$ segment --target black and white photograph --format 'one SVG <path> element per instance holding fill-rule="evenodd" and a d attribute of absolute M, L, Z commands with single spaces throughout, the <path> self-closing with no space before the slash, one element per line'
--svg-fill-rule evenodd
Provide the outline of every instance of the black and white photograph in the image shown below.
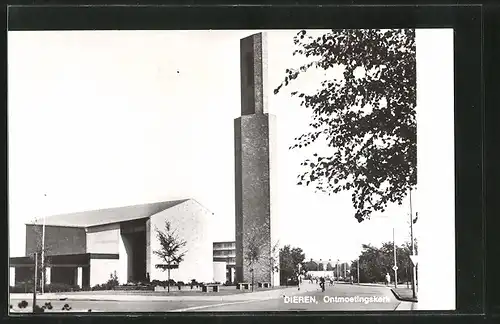
<path fill-rule="evenodd" d="M 454 99 L 453 29 L 161 30 L 8 31 L 9 315 L 20 316 L 34 313 L 61 314 L 197 312 L 344 311 L 447 311 L 456 309 Z"/>

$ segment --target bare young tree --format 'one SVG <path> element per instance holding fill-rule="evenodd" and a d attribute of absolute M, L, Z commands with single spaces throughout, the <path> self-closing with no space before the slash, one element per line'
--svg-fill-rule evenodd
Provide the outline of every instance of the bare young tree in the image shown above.
<path fill-rule="evenodd" d="M 158 239 L 160 243 L 160 249 L 154 251 L 153 253 L 159 257 L 165 264 L 156 264 L 155 267 L 164 271 L 167 270 L 168 274 L 168 281 L 167 285 L 168 293 L 170 290 L 170 270 L 174 268 L 178 268 L 179 264 L 183 261 L 184 257 L 187 252 L 184 248 L 186 246 L 187 242 L 179 237 L 176 230 L 172 229 L 171 223 L 169 221 L 165 221 L 165 227 L 164 231 L 161 230 L 155 227 L 156 234 Z"/>
<path fill-rule="evenodd" d="M 279 256 L 280 252 L 279 245 L 279 241 L 277 241 L 272 247 L 270 257 L 270 263 L 272 274 L 271 280 L 272 280 L 271 284 L 274 288 L 274 273 L 279 272 Z"/>
<path fill-rule="evenodd" d="M 247 243 L 247 247 L 245 256 L 245 260 L 246 260 L 249 267 L 251 268 L 252 278 L 251 287 L 252 285 L 252 291 L 254 291 L 254 274 L 255 266 L 259 261 L 261 256 L 262 250 L 262 241 L 258 235 L 253 235 L 252 239 Z"/>
<path fill-rule="evenodd" d="M 36 283 L 36 287 L 43 287 L 46 283 L 46 278 L 45 273 L 47 268 L 51 266 L 50 256 L 49 255 L 52 250 L 51 245 L 47 243 L 43 236 L 43 227 L 40 223 L 39 219 L 35 219 L 32 223 L 31 229 L 33 230 L 34 234 L 35 242 L 32 253 L 29 256 L 35 264 L 35 256 L 37 256 L 37 268 L 36 270 L 38 274 L 44 274 L 41 276 L 37 276 L 40 281 Z M 33 273 L 33 281 L 36 279 Z"/>

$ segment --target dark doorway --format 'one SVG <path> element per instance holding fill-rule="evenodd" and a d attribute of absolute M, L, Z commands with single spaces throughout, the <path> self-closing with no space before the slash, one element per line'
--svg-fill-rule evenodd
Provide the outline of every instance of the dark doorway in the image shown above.
<path fill-rule="evenodd" d="M 15 270 L 15 283 L 21 283 L 32 282 L 34 277 L 34 267 L 16 267 Z"/>
<path fill-rule="evenodd" d="M 131 246 L 132 268 L 132 281 L 146 281 L 146 232 L 137 232 L 139 233 L 129 234 L 132 242 Z"/>
<path fill-rule="evenodd" d="M 77 268 L 75 267 L 52 267 L 51 270 L 51 282 L 54 283 L 59 283 L 71 285 L 76 285 L 77 273 Z"/>
<path fill-rule="evenodd" d="M 133 222 L 126 224 L 122 224 L 121 229 L 121 233 L 124 243 L 127 255 L 128 263 L 128 282 L 142 282 L 146 281 L 146 234 L 145 221 L 141 222 Z"/>

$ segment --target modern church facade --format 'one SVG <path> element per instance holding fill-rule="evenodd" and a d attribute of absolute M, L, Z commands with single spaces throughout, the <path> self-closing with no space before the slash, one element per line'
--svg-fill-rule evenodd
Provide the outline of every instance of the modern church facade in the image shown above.
<path fill-rule="evenodd" d="M 91 211 L 47 217 L 45 221 L 45 246 L 48 265 L 45 276 L 47 283 L 65 283 L 86 288 L 107 282 L 112 274 L 116 274 L 120 283 L 146 280 L 147 274 L 151 280 L 167 280 L 167 272 L 154 266 L 165 263 L 155 255 L 154 251 L 160 249 L 160 245 L 155 228 L 164 231 L 166 221 L 170 221 L 171 227 L 179 238 L 186 241 L 184 261 L 179 264 L 178 269 L 171 269 L 171 276 L 174 280 L 188 282 L 194 279 L 200 282 L 210 282 L 214 279 L 212 225 L 213 213 L 193 199 L 186 199 Z M 31 256 L 39 245 L 42 224 L 26 224 L 26 257 L 18 257 L 10 258 L 10 284 L 25 282 L 33 278 L 34 265 Z"/>
<path fill-rule="evenodd" d="M 154 228 L 163 229 L 166 220 L 170 221 L 179 236 L 187 242 L 185 259 L 178 268 L 171 271 L 171 278 L 177 281 L 221 282 L 225 281 L 270 283 L 274 286 L 279 285 L 279 264 L 274 247 L 279 243 L 277 228 L 276 197 L 277 193 L 276 118 L 269 113 L 267 97 L 267 44 L 265 34 L 259 33 L 241 40 L 241 117 L 234 120 L 235 186 L 235 242 L 231 246 L 231 264 L 215 255 L 212 236 L 212 213 L 193 199 L 180 200 L 55 216 L 46 219 L 45 245 L 48 249 L 47 256 L 50 260 L 50 266 L 45 276 L 48 282 L 62 282 L 86 287 L 105 283 L 115 271 L 120 283 L 144 280 L 148 273 L 150 279 L 167 280 L 167 274 L 154 266 L 164 263 L 153 254 L 160 246 Z M 10 282 L 21 282 L 31 278 L 34 269 L 33 260 L 29 257 L 37 245 L 41 224 L 26 226 L 26 257 L 10 259 Z M 251 265 L 246 258 L 255 246 L 261 254 L 258 260 Z"/>

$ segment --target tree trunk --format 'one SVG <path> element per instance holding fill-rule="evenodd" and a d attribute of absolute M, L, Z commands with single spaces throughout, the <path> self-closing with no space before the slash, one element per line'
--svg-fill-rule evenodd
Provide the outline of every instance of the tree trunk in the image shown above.
<path fill-rule="evenodd" d="M 170 291 L 170 265 L 168 265 L 168 270 L 167 268 L 168 272 L 168 280 L 167 284 L 168 294 Z"/>
<path fill-rule="evenodd" d="M 252 266 L 252 293 L 254 290 L 254 269 Z"/>

